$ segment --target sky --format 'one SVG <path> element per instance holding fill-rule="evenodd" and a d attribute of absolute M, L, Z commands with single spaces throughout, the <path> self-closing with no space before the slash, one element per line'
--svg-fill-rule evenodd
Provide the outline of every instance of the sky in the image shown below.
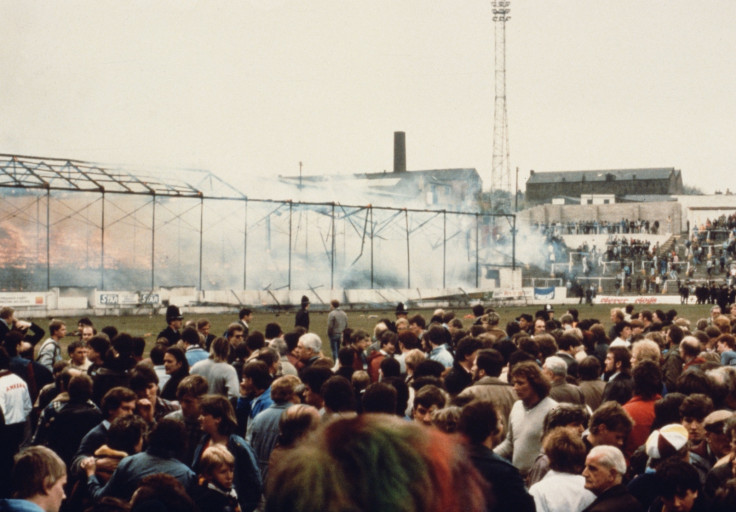
<path fill-rule="evenodd" d="M 278 175 L 306 175 L 391 171 L 394 131 L 406 131 L 407 169 L 476 168 L 489 188 L 493 147 L 494 91 L 494 27 L 491 0 L 260 0 L 218 1 L 0 0 L 0 153 L 76 159 L 133 166 L 206 169 L 237 186 L 251 197 L 266 198 L 275 193 L 266 179 Z M 736 189 L 734 181 L 736 104 L 736 2 L 725 0 L 512 0 L 507 32 L 507 101 L 511 170 L 518 168 L 521 189 L 531 170 L 543 171 L 668 167 L 682 170 L 684 182 L 708 193 Z"/>

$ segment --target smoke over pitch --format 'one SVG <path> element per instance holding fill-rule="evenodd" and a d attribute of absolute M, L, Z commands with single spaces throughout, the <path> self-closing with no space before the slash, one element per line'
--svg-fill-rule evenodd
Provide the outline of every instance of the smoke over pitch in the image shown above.
<path fill-rule="evenodd" d="M 297 182 L 281 177 L 253 184 L 241 191 L 225 183 L 216 193 L 154 195 L 48 189 L 4 188 L 0 211 L 0 231 L 6 241 L 0 253 L 0 288 L 7 290 L 40 290 L 49 287 L 94 287 L 103 289 L 144 290 L 159 287 L 189 286 L 205 290 L 230 289 L 431 288 L 476 287 L 484 263 L 510 264 L 510 219 L 490 217 L 475 213 L 477 203 L 469 198 L 451 207 L 427 208 L 427 204 L 441 196 L 436 189 L 450 189 L 454 184 L 439 181 L 428 190 L 403 190 L 395 184 L 417 172 L 406 171 L 406 154 L 397 156 L 394 172 L 384 174 L 310 178 Z M 209 173 L 192 180 L 201 191 Z M 397 146 L 405 147 L 404 137 L 397 137 Z"/>

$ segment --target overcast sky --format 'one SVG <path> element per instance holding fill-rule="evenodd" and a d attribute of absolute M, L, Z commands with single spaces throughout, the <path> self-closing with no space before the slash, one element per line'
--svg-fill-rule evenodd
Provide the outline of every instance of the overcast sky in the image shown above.
<path fill-rule="evenodd" d="M 251 197 L 269 197 L 258 177 L 298 174 L 300 160 L 307 175 L 392 170 L 393 131 L 406 131 L 409 170 L 474 167 L 489 187 L 493 137 L 494 33 L 490 0 L 270 0 L 212 1 L 0 0 L 0 152 L 151 166 L 204 168 L 238 185 Z M 698 186 L 708 193 L 734 185 L 736 101 L 736 2 L 727 0 L 513 0 L 507 30 L 507 89 L 511 166 L 519 168 L 522 185 L 531 169 L 540 171 L 661 167 L 681 168 L 685 183 Z"/>

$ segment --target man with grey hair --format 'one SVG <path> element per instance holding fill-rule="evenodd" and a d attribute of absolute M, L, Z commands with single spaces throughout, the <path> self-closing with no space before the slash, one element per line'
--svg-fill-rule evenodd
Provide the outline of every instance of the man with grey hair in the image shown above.
<path fill-rule="evenodd" d="M 684 362 L 682 369 L 683 373 L 690 368 L 695 367 L 699 368 L 705 361 L 700 355 L 702 348 L 699 340 L 694 336 L 685 336 L 680 343 L 679 348 L 679 352 L 681 357 Z"/>
<path fill-rule="evenodd" d="M 287 356 L 289 352 L 287 344 L 284 339 L 279 337 L 280 338 L 275 338 L 271 341 L 270 348 L 278 353 L 280 359 L 281 375 L 290 375 L 297 376 L 298 374 L 297 370 L 293 364 L 289 360 Z"/>
<path fill-rule="evenodd" d="M 300 361 L 304 364 L 304 368 L 311 366 L 316 361 L 322 357 L 321 349 L 322 343 L 320 337 L 314 333 L 306 333 L 299 338 L 297 346 L 297 355 Z"/>
<path fill-rule="evenodd" d="M 567 382 L 567 364 L 560 356 L 550 356 L 545 361 L 542 368 L 544 376 L 551 382 L 550 397 L 559 402 L 565 402 L 580 405 L 585 405 L 585 397 L 581 389 L 577 386 Z"/>
<path fill-rule="evenodd" d="M 622 452 L 618 448 L 608 445 L 599 445 L 591 449 L 585 461 L 585 467 L 582 474 L 585 479 L 585 487 L 597 496 L 596 500 L 582 512 L 608 512 L 625 510 L 629 512 L 643 512 L 644 508 L 639 501 L 630 494 L 627 488 L 623 483 L 623 477 L 626 471 L 626 462 Z"/>

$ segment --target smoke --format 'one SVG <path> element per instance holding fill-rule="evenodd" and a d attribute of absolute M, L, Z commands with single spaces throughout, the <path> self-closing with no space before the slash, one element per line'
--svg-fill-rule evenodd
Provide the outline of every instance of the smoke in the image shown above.
<path fill-rule="evenodd" d="M 326 180 L 298 187 L 279 179 L 242 184 L 247 201 L 234 188 L 208 175 L 209 184 L 201 179 L 197 184 L 217 199 L 116 194 L 85 192 L 6 192 L 0 206 L 0 226 L 5 242 L 0 254 L 0 288 L 10 290 L 56 287 L 101 287 L 107 289 L 145 290 L 154 287 L 194 286 L 205 290 L 228 289 L 330 289 L 475 287 L 477 267 L 487 263 L 511 264 L 510 223 L 503 219 L 467 214 L 404 210 L 426 208 L 425 198 L 398 192 L 389 176 L 379 188 L 365 180 Z M 516 252 L 518 259 L 527 263 L 543 263 L 545 249 L 542 235 L 520 226 Z M 467 202 L 449 210 L 474 209 L 474 203 Z"/>

